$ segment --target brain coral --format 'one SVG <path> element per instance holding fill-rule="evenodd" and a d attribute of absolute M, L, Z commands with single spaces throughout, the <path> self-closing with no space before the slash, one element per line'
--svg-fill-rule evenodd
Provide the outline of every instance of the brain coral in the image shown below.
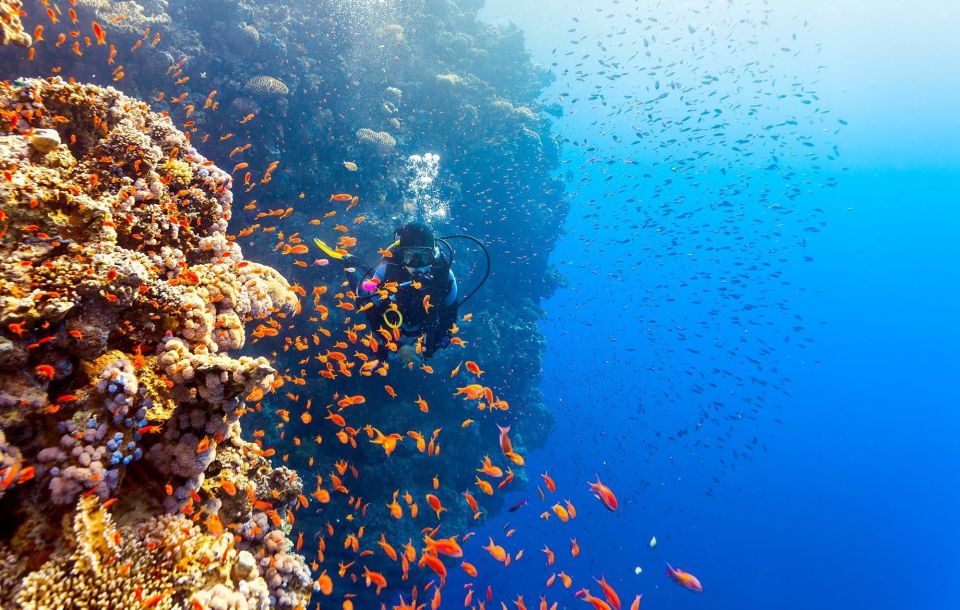
<path fill-rule="evenodd" d="M 263 96 L 287 96 L 290 90 L 284 82 L 274 77 L 263 75 L 259 75 L 248 79 L 245 85 L 245 89 L 251 93 L 257 94 Z"/>
<path fill-rule="evenodd" d="M 271 268 L 248 261 L 225 233 L 232 200 L 230 176 L 205 159 L 167 118 L 115 90 L 54 79 L 24 79 L 0 85 L 0 479 L 0 511 L 13 517 L 0 535 L 0 583 L 18 583 L 0 588 L 0 607 L 32 608 L 86 607 L 134 608 L 157 595 L 156 608 L 188 607 L 295 607 L 309 600 L 310 578 L 302 557 L 291 551 L 288 519 L 302 495 L 302 481 L 290 471 L 272 466 L 259 446 L 241 439 L 240 414 L 283 382 L 266 359 L 228 355 L 245 343 L 244 321 L 297 310 L 297 298 L 284 278 Z M 240 550 L 255 558 L 241 579 L 231 574 L 230 566 Z M 104 506 L 109 501 L 119 524 L 115 528 Z M 140 589 L 127 578 L 142 573 Z"/>
<path fill-rule="evenodd" d="M 387 132 L 382 131 L 378 132 L 368 128 L 362 128 L 357 131 L 356 136 L 359 142 L 371 146 L 378 154 L 387 155 L 395 149 L 396 145 L 396 140 Z"/>

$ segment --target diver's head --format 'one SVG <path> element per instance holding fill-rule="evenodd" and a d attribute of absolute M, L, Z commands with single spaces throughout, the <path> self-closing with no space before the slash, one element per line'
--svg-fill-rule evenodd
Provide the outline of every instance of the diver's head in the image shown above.
<path fill-rule="evenodd" d="M 436 246 L 433 232 L 430 227 L 421 221 L 413 221 L 397 229 L 395 233 L 398 243 L 395 253 L 397 260 L 411 275 L 419 277 L 428 275 L 433 265 L 436 255 Z"/>

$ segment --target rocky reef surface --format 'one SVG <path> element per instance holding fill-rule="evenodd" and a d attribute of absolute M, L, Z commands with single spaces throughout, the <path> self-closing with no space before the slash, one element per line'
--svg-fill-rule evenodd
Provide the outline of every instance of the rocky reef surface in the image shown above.
<path fill-rule="evenodd" d="M 241 438 L 240 416 L 283 382 L 266 358 L 229 355 L 245 345 L 244 322 L 296 311 L 299 302 L 287 281 L 270 267 L 244 260 L 240 247 L 225 236 L 232 206 L 231 177 L 198 152 L 168 118 L 116 90 L 53 79 L 24 79 L 0 85 L 0 513 L 0 606 L 7 608 L 181 608 L 196 602 L 211 608 L 296 608 L 308 599 L 310 572 L 287 536 L 297 508 L 306 504 L 297 473 L 270 465 L 269 452 Z"/>

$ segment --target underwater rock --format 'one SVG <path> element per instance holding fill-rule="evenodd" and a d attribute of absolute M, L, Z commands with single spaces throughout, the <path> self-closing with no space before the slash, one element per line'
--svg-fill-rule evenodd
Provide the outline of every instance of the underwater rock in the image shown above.
<path fill-rule="evenodd" d="M 37 129 L 31 134 L 29 142 L 32 147 L 40 154 L 46 154 L 57 148 L 61 142 L 59 134 L 56 130 L 50 129 Z"/>
<path fill-rule="evenodd" d="M 0 85 L 0 330 L 0 471 L 6 484 L 0 495 L 4 515 L 32 515 L 8 525 L 13 538 L 1 540 L 0 583 L 17 582 L 0 590 L 0 606 L 5 608 L 120 607 L 185 607 L 195 600 L 206 607 L 291 608 L 307 603 L 310 593 L 309 571 L 287 536 L 303 484 L 286 468 L 274 469 L 260 447 L 241 438 L 240 414 L 283 382 L 265 358 L 233 357 L 227 353 L 245 344 L 244 322 L 298 309 L 298 300 L 287 281 L 273 269 L 243 259 L 241 249 L 225 235 L 232 204 L 231 177 L 200 154 L 170 120 L 116 90 L 56 79 L 23 79 Z M 235 583 L 230 574 L 241 549 L 262 559 L 235 571 L 244 576 Z M 251 522 L 264 524 L 259 532 L 240 527 Z M 61 519 L 74 524 L 59 536 Z M 203 516 L 196 525 L 183 515 Z"/>

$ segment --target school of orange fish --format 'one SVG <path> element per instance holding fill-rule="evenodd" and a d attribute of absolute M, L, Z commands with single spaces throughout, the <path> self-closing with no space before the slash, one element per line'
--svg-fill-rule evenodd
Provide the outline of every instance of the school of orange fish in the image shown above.
<path fill-rule="evenodd" d="M 382 448 L 386 459 L 391 457 L 400 443 L 412 441 L 418 453 L 433 457 L 441 455 L 441 428 L 428 433 L 417 430 L 383 431 L 372 425 L 350 426 L 351 412 L 370 401 L 410 401 L 423 413 L 431 407 L 421 395 L 401 397 L 390 384 L 391 367 L 399 365 L 375 356 L 384 344 L 393 353 L 401 346 L 400 328 L 387 324 L 374 329 L 355 317 L 373 304 L 362 304 L 346 282 L 338 286 L 293 287 L 307 305 L 293 320 L 276 316 L 258 321 L 251 334 L 258 341 L 278 337 L 285 352 L 302 352 L 301 366 L 317 366 L 314 373 L 284 374 L 285 382 L 304 389 L 268 397 L 257 391 L 246 398 L 257 409 L 276 413 L 280 439 L 298 446 L 307 441 L 296 436 L 287 440 L 285 426 L 291 421 L 322 426 L 311 441 L 320 445 L 329 436 L 342 445 L 344 456 L 364 440 Z M 481 578 L 462 547 L 475 532 L 441 533 L 445 508 L 439 496 L 429 492 L 422 499 L 436 519 L 421 529 L 422 541 L 390 542 L 382 531 L 378 537 L 365 536 L 363 521 L 369 511 L 385 511 L 394 519 L 418 519 L 420 499 L 396 489 L 389 504 L 377 506 L 352 495 L 345 482 L 348 471 L 355 480 L 361 474 L 345 456 L 329 473 L 314 473 L 316 488 L 300 503 L 306 508 L 311 500 L 320 506 L 331 502 L 332 494 L 342 494 L 354 510 L 340 521 L 354 528 L 350 532 L 327 521 L 314 553 L 315 588 L 324 597 L 337 595 L 344 610 L 354 607 L 355 587 L 366 586 L 380 595 L 386 588 L 396 592 L 415 567 L 431 578 L 423 587 L 412 586 L 392 608 L 402 610 L 439 609 L 449 569 L 458 568 L 472 578 Z M 108 42 L 108 24 L 89 23 L 90 34 L 83 34 L 73 0 L 65 9 L 50 0 L 42 0 L 49 23 L 34 26 L 33 43 L 26 51 L 31 62 L 47 42 L 47 30 L 59 27 L 76 28 L 57 33 L 53 47 L 67 46 L 78 57 L 91 46 L 108 46 L 107 61 L 116 82 L 123 79 L 126 69 L 117 60 L 124 53 Z M 499 448 L 482 449 L 473 490 L 456 490 L 477 521 L 485 512 L 478 497 L 492 496 L 513 483 L 525 461 L 511 443 L 510 426 L 499 424 Z M 331 262 L 304 242 L 298 230 L 285 231 L 279 223 L 291 215 L 293 207 L 278 207 L 257 212 L 255 223 L 239 230 L 235 238 L 257 234 L 276 236 L 275 250 L 299 267 L 324 266 Z M 511 409 L 509 403 L 481 380 L 484 373 L 480 364 L 466 357 L 446 374 L 451 393 L 476 406 L 477 418 L 500 419 Z M 358 241 L 349 235 L 350 227 L 366 220 L 352 210 L 361 206 L 358 194 L 336 192 L 329 197 L 330 210 L 309 223 L 339 233 L 335 253 L 346 256 Z M 599 610 L 621 609 L 618 591 L 601 575 L 596 581 L 602 596 L 591 594 L 590 583 L 576 583 L 564 572 L 550 572 L 544 584 L 550 589 L 556 582 Z M 577 518 L 575 502 L 551 500 L 561 487 L 548 472 L 540 473 L 539 497 L 545 508 L 539 517 L 569 523 Z M 333 395 L 327 400 L 309 392 L 312 374 L 328 379 L 356 376 L 370 378 L 368 395 Z M 270 181 L 280 162 L 270 161 L 258 179 L 246 160 L 232 166 L 247 193 Z M 610 511 L 619 510 L 616 494 L 598 478 L 582 488 L 568 489 L 572 498 L 589 492 Z M 190 116 L 195 110 L 184 91 L 155 99 L 183 105 L 181 127 L 187 135 L 198 134 L 201 143 L 209 140 L 210 134 L 200 134 Z M 524 548 L 510 549 L 492 538 L 481 548 L 506 568 L 524 556 Z M 468 586 L 462 606 L 482 609 L 495 601 L 492 587 Z M 17 465 L 0 471 L 0 490 L 28 482 L 34 467 Z M 325 554 L 328 539 L 356 555 L 354 561 L 340 562 L 335 570 L 327 566 Z M 696 592 L 703 590 L 696 576 L 668 565 L 667 574 L 679 585 Z M 377 554 L 398 565 L 394 573 L 370 570 L 364 559 Z M 175 87 L 190 79 L 184 72 L 185 57 L 166 71 Z M 135 54 L 142 45 L 157 45 L 161 35 L 148 29 L 127 53 Z M 451 349 L 468 349 L 459 325 L 454 326 Z M 555 565 L 556 554 L 546 543 L 542 550 L 547 571 Z M 332 309 L 342 310 L 343 328 L 328 328 Z M 376 287 L 382 299 L 397 291 L 399 286 L 388 282 Z M 217 91 L 211 91 L 202 104 L 204 109 L 217 110 Z M 559 602 L 543 595 L 538 608 L 555 610 Z M 310 557 L 301 531 L 294 546 Z M 236 145 L 227 159 L 241 155 L 251 144 Z M 569 553 L 575 559 L 582 551 L 572 536 Z M 205 523 L 211 532 L 224 531 L 219 523 L 210 519 Z M 252 436 L 262 446 L 267 432 L 258 429 Z M 510 602 L 519 610 L 527 607 L 521 595 Z M 437 372 L 425 362 L 418 366 L 426 376 Z M 639 609 L 642 595 L 637 594 L 629 607 Z M 292 405 L 288 410 L 274 405 L 285 398 Z M 444 482 L 434 477 L 433 490 L 442 490 Z M 246 204 L 245 210 L 259 210 L 255 199 Z M 460 424 L 465 428 L 478 423 L 469 417 Z M 459 322 L 469 324 L 473 314 L 465 313 Z M 244 124 L 257 118 L 252 113 L 239 121 Z M 223 142 L 235 136 L 229 132 L 217 137 Z M 423 298 L 422 307 L 430 309 L 429 297 Z M 17 122 L 19 113 L 2 119 Z M 415 345 L 417 353 L 423 352 L 419 338 Z M 508 608 L 507 601 L 498 601 L 502 610 Z M 274 450 L 265 449 L 264 455 L 275 455 Z"/>

